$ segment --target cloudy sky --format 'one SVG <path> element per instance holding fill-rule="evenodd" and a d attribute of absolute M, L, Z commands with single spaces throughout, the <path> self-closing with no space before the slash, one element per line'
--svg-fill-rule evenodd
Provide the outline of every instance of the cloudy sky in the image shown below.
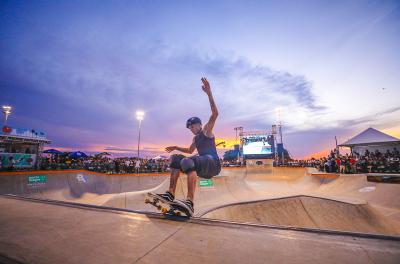
<path fill-rule="evenodd" d="M 269 129 L 278 119 L 282 122 L 285 145 L 293 156 L 302 157 L 334 147 L 334 135 L 341 142 L 371 126 L 400 137 L 400 1 L 240 1 L 0 1 L 0 103 L 12 105 L 15 109 L 9 121 L 12 126 L 45 130 L 56 148 L 87 151 L 110 151 L 127 153 L 136 148 L 138 124 L 133 113 L 140 108 L 146 113 L 142 126 L 142 145 L 149 155 L 155 154 L 168 145 L 188 146 L 193 135 L 185 128 L 185 120 L 193 115 L 207 120 L 210 113 L 207 97 L 201 89 L 200 77 L 205 76 L 210 80 L 220 114 L 215 130 L 217 138 L 226 140 L 235 139 L 234 127 L 242 126 L 247 130 Z M 279 117 L 275 109 L 281 109 Z"/>

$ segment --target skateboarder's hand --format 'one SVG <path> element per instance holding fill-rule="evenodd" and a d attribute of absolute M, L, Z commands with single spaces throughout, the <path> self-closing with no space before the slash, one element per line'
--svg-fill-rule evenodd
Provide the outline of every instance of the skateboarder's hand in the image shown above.
<path fill-rule="evenodd" d="M 202 83 L 203 83 L 202 87 L 203 91 L 207 94 L 210 94 L 211 93 L 211 89 L 210 85 L 208 81 L 204 76 L 203 78 L 201 78 Z"/>
<path fill-rule="evenodd" d="M 165 151 L 169 152 L 168 153 L 173 151 L 176 150 L 176 146 L 168 146 L 170 147 L 166 147 L 165 150 Z"/>

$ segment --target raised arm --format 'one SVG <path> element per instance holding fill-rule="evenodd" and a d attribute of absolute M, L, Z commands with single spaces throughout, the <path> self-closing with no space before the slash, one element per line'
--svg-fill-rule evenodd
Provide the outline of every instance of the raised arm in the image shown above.
<path fill-rule="evenodd" d="M 204 76 L 201 80 L 203 84 L 202 87 L 203 90 L 207 95 L 208 96 L 211 109 L 211 115 L 206 125 L 204 125 L 203 130 L 205 135 L 210 138 L 214 137 L 213 130 L 215 123 L 219 113 L 212 94 L 210 85 L 208 81 Z"/>

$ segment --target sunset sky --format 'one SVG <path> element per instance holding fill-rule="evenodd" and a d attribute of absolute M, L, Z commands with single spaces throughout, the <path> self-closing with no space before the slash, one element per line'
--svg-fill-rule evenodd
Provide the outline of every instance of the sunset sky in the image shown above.
<path fill-rule="evenodd" d="M 45 131 L 53 142 L 50 147 L 68 150 L 120 152 L 130 154 L 136 149 L 138 131 L 134 112 L 139 109 L 145 111 L 145 118 L 142 124 L 142 145 L 147 155 L 167 154 L 159 151 L 169 145 L 188 146 L 193 136 L 185 126 L 186 119 L 194 115 L 206 121 L 210 114 L 208 100 L 201 88 L 201 76 L 209 78 L 220 114 L 215 129 L 216 138 L 232 141 L 235 137 L 234 127 L 242 126 L 247 130 L 269 129 L 278 119 L 276 108 L 281 109 L 280 119 L 283 126 L 283 138 L 286 147 L 293 156 L 299 158 L 333 148 L 336 135 L 340 143 L 371 126 L 400 138 L 400 1 L 394 1 L 176 1 L 0 1 L 0 104 L 13 106 L 14 110 L 9 119 L 11 126 L 41 129 Z"/>

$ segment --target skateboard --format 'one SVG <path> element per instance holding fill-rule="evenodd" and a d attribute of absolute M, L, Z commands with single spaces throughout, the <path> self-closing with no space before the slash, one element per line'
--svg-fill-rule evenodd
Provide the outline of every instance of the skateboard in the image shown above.
<path fill-rule="evenodd" d="M 180 218 L 187 219 L 191 217 L 190 215 L 185 208 L 174 202 L 171 202 L 162 198 L 155 194 L 148 192 L 145 198 L 145 202 L 146 204 L 150 204 L 156 207 L 164 216 L 169 217 L 176 217 Z"/>

